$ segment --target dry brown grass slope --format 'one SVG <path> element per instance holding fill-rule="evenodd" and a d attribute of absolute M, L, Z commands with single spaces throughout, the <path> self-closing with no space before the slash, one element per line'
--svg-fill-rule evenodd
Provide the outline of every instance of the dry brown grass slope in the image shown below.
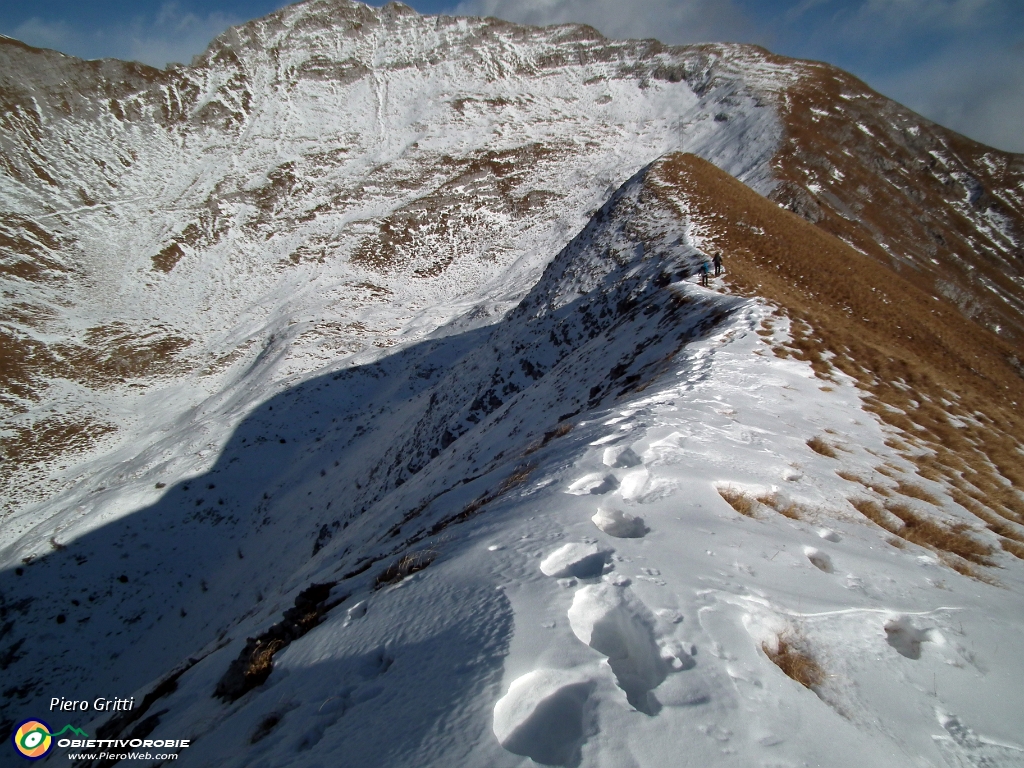
<path fill-rule="evenodd" d="M 957 504 L 1000 537 L 1005 550 L 1019 555 L 1024 523 L 1024 470 L 1022 463 L 1024 381 L 1008 360 L 1016 350 L 1010 344 L 967 318 L 950 302 L 925 291 L 890 268 L 763 197 L 706 161 L 689 154 L 673 154 L 658 162 L 649 173 L 647 193 L 652 202 L 693 221 L 701 228 L 708 248 L 723 251 L 730 289 L 740 294 L 761 296 L 783 308 L 793 320 L 794 339 L 786 353 L 810 362 L 819 376 L 827 380 L 837 369 L 852 377 L 864 392 L 866 407 L 898 433 L 897 445 L 923 476 L 943 483 L 948 491 L 945 506 Z M 938 526 L 954 535 L 957 547 L 934 546 L 959 557 L 970 549 L 961 539 L 971 531 L 939 521 Z M 886 528 L 902 531 L 909 523 L 894 518 Z M 916 542 L 924 540 L 919 529 L 902 537 Z M 903 480 L 903 490 L 917 489 L 908 480 Z M 986 557 L 978 550 L 975 563 Z M 909 527 L 922 528 L 912 519 Z"/>
<path fill-rule="evenodd" d="M 775 176 L 781 182 L 770 197 L 898 272 L 903 278 L 929 293 L 939 293 L 951 299 L 964 314 L 1016 344 L 1018 361 L 1024 344 L 1024 258 L 1024 156 L 994 150 L 935 124 L 875 92 L 849 74 L 823 63 L 793 62 L 801 77 L 774 99 L 783 117 L 785 138 L 773 162 Z"/>

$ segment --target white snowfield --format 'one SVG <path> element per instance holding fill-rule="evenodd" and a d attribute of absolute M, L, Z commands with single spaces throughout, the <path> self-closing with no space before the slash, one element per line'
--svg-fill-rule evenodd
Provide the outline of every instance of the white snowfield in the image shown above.
<path fill-rule="evenodd" d="M 807 363 L 771 354 L 788 327 L 769 305 L 694 284 L 700 244 L 690 222 L 668 216 L 648 195 L 644 168 L 668 149 L 690 148 L 765 191 L 777 134 L 770 107 L 758 105 L 739 79 L 613 79 L 619 59 L 550 63 L 571 28 L 530 30 L 479 20 L 423 19 L 392 5 L 380 12 L 341 3 L 306 3 L 227 35 L 207 58 L 234 51 L 254 86 L 229 152 L 217 149 L 219 132 L 147 134 L 162 172 L 125 177 L 148 202 L 79 211 L 4 188 L 5 203 L 38 218 L 46 205 L 97 240 L 82 247 L 96 299 L 73 304 L 139 323 L 163 321 L 220 352 L 256 340 L 220 372 L 76 394 L 121 420 L 115 441 L 74 468 L 80 479 L 42 501 L 20 507 L 2 523 L 1 718 L 47 717 L 49 698 L 136 697 L 129 719 L 93 713 L 70 720 L 95 738 L 191 739 L 175 765 L 255 767 L 314 766 L 678 766 L 1002 768 L 1024 765 L 1024 572 L 1019 561 L 1000 551 L 990 584 L 960 575 L 923 547 L 895 546 L 848 503 L 864 490 L 836 474 L 914 473 L 848 379 L 824 388 Z M 396 209 L 396 188 L 420 200 L 434 183 L 395 184 L 401 162 L 428 173 L 444 152 L 459 156 L 556 139 L 574 146 L 533 168 L 514 189 L 553 191 L 540 210 L 523 219 L 482 205 L 445 239 L 433 232 L 387 269 L 352 262 L 360 237 Z M 149 273 L 149 259 L 186 220 L 179 211 L 226 187 L 223 238 L 189 251 L 170 273 Z M 241 192 L 260 187 L 279 158 L 309 183 L 262 221 Z M 809 689 L 770 660 L 788 647 L 812 657 L 822 677 Z M 338 8 L 360 14 L 365 30 L 328 35 L 315 14 Z M 364 327 L 350 354 L 320 346 L 330 322 Z M 278 264 L 315 237 L 334 238 L 323 263 Z M 358 183 L 362 197 L 303 222 L 299 213 Z M 352 152 L 317 179 L 310 156 L 336 141 Z M 941 485 L 913 478 L 939 501 L 929 514 L 964 515 Z M 482 35 L 502 57 L 469 61 L 459 54 Z M 387 289 L 386 297 L 344 300 L 362 279 Z M 438 275 L 414 277 L 445 246 L 453 258 Z M 332 79 L 287 81 L 283 73 L 333 68 Z M 753 517 L 737 513 L 721 493 L 747 493 Z M 815 436 L 836 446 L 836 459 L 806 445 Z M 111 254 L 111 226 L 134 242 Z M 508 103 L 450 105 L 467 94 Z M 793 520 L 757 497 L 801 510 Z M 749 70 L 759 78 L 784 77 L 766 64 Z M 379 167 L 391 168 L 388 183 L 370 181 Z M 217 84 L 218 68 L 198 71 Z"/>

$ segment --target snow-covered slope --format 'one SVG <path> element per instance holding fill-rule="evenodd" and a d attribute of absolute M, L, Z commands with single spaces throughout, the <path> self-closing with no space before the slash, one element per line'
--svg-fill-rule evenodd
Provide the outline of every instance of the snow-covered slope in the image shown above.
<path fill-rule="evenodd" d="M 4 364 L 8 472 L 8 512 L 95 475 L 92 469 L 60 471 L 61 447 L 79 451 L 101 438 L 101 451 L 138 450 L 154 432 L 180 431 L 193 408 L 208 411 L 227 397 L 237 403 L 220 421 L 228 426 L 257 401 L 239 398 L 239 388 L 261 394 L 357 353 L 416 341 L 436 327 L 474 308 L 476 322 L 491 322 L 520 298 L 547 261 L 624 180 L 667 150 L 694 150 L 751 183 L 770 186 L 769 164 L 780 130 L 778 119 L 735 76 L 706 90 L 699 86 L 709 62 L 700 50 L 666 49 L 654 42 L 612 42 L 583 27 L 523 28 L 492 20 L 421 17 L 397 4 L 380 9 L 334 1 L 302 3 L 225 33 L 194 66 L 164 72 L 118 62 L 84 62 L 1 39 L 4 245 Z M 228 436 L 208 419 L 179 440 L 203 443 L 208 453 Z M 194 461 L 174 470 L 177 475 L 209 465 Z"/>
<path fill-rule="evenodd" d="M 6 711 L 35 711 L 62 685 L 88 701 L 113 688 L 141 703 L 131 714 L 76 724 L 100 738 L 191 738 L 176 762 L 200 765 L 424 764 L 431 765 L 789 765 L 1020 765 L 1020 565 L 1009 554 L 995 555 L 983 532 L 971 533 L 1001 570 L 979 581 L 944 565 L 945 552 L 900 541 L 866 520 L 847 499 L 863 496 L 846 477 L 885 470 L 901 482 L 881 491 L 925 514 L 955 514 L 943 485 L 918 477 L 882 423 L 865 410 L 855 380 L 835 372 L 826 387 L 808 363 L 771 353 L 795 337 L 786 318 L 766 304 L 694 285 L 694 224 L 664 197 L 664 163 L 629 181 L 555 259 L 517 309 L 492 327 L 446 330 L 376 362 L 312 379 L 272 398 L 243 421 L 208 473 L 152 492 L 160 497 L 126 515 L 85 508 L 65 518 L 57 549 L 39 533 L 17 545 L 40 556 L 1 575 L 4 595 L 47 596 L 7 602 L 12 644 L 6 673 L 23 684 Z M 805 688 L 780 670 L 803 664 Z"/>
<path fill-rule="evenodd" d="M 854 217 L 842 179 L 826 194 L 797 128 L 817 66 L 776 58 L 757 48 L 608 41 L 585 27 L 526 28 L 491 20 L 421 17 L 402 6 L 308 1 L 225 33 L 191 66 L 163 72 L 120 62 L 83 62 L 0 38 L 3 388 L 5 503 L 0 542 L 0 720 L 7 726 L 34 715 L 106 739 L 191 739 L 174 762 L 199 765 L 1024 766 L 1021 636 L 1024 539 L 1016 337 L 981 327 L 1016 311 L 1011 288 L 974 323 L 968 303 L 943 299 L 933 281 L 958 263 L 966 296 L 986 284 L 961 252 L 936 253 L 936 272 L 880 228 L 877 211 Z M 987 204 L 966 209 L 954 192 L 933 205 L 937 217 L 982 232 L 977 217 L 1008 222 L 987 270 L 1014 244 L 1014 160 L 981 154 L 1005 176 Z M 51 697 L 135 697 L 129 713 L 50 713 Z M 870 184 L 884 150 L 837 148 L 825 146 Z M 701 288 L 694 273 L 709 251 L 725 251 L 727 276 Z"/>

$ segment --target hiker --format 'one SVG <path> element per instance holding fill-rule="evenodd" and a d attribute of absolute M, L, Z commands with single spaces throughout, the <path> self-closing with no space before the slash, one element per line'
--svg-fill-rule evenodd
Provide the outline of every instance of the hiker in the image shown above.
<path fill-rule="evenodd" d="M 719 251 L 714 254 L 713 263 L 716 277 L 720 276 L 722 269 L 722 259 L 721 252 Z"/>
<path fill-rule="evenodd" d="M 710 273 L 709 266 L 707 261 L 702 261 L 700 268 L 700 284 L 705 287 L 709 286 L 708 285 L 709 271 Z"/>

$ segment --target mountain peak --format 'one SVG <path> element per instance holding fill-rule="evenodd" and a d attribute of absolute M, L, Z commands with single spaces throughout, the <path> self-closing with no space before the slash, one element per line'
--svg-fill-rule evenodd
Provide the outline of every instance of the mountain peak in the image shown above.
<path fill-rule="evenodd" d="M 930 123 L 824 63 L 789 60 L 753 46 L 608 40 L 587 26 L 526 27 L 495 20 L 420 16 L 407 7 L 310 0 L 226 31 L 192 65 L 160 70 L 109 60 L 90 63 L 0 39 L 0 383 L 3 502 L 0 566 L 2 721 L 12 728 L 59 696 L 136 698 L 131 712 L 85 714 L 72 725 L 105 740 L 192 740 L 174 748 L 183 764 L 521 765 L 675 764 L 1016 765 L 1023 701 L 999 682 L 1018 679 L 1024 527 L 1024 423 L 1021 157 L 989 150 Z"/>

